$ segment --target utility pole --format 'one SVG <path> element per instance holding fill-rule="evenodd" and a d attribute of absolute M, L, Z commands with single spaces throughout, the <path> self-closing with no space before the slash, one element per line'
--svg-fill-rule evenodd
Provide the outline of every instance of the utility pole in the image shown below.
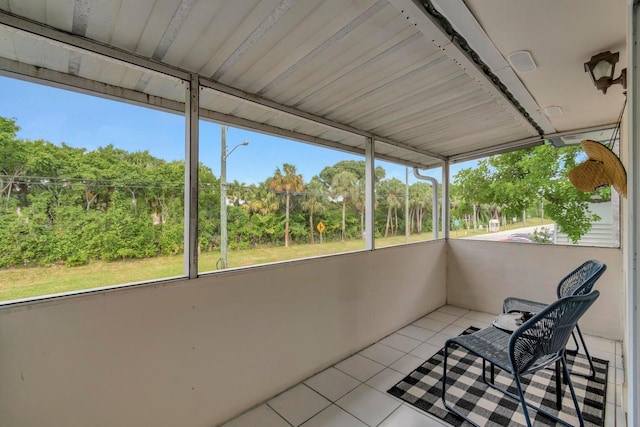
<path fill-rule="evenodd" d="M 226 148 L 226 125 L 221 125 L 221 154 L 220 191 L 220 236 L 221 240 L 220 244 L 221 256 L 221 269 L 227 269 L 227 209 L 226 184 L 226 161 L 227 157 Z"/>
<path fill-rule="evenodd" d="M 226 164 L 227 160 L 234 150 L 240 146 L 245 146 L 249 144 L 247 140 L 235 146 L 227 153 L 226 146 L 226 125 L 221 125 L 221 160 L 220 183 L 220 250 L 221 254 L 220 263 L 220 269 L 227 269 L 227 245 L 228 241 L 227 228 L 227 199 Z"/>

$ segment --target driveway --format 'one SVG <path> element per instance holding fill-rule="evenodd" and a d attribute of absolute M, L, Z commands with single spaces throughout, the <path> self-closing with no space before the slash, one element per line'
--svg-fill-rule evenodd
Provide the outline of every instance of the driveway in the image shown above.
<path fill-rule="evenodd" d="M 529 234 L 533 233 L 535 229 L 540 229 L 543 227 L 553 232 L 555 228 L 555 224 L 546 224 L 544 225 L 540 225 L 525 227 L 520 228 L 511 230 L 495 232 L 480 235 L 476 235 L 467 237 L 460 236 L 457 238 L 463 238 L 477 240 L 485 240 L 498 241 L 507 238 L 511 235 L 517 233 L 524 233 Z"/>

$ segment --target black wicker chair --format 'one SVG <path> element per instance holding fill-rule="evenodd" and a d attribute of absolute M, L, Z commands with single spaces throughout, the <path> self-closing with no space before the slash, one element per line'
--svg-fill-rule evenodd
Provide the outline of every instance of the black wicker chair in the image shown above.
<path fill-rule="evenodd" d="M 487 385 L 508 395 L 520 402 L 527 425 L 532 426 L 527 407 L 530 407 L 567 426 L 572 426 L 568 422 L 526 401 L 521 384 L 522 375 L 534 373 L 560 360 L 566 382 L 571 394 L 580 425 L 585 425 L 568 371 L 565 355 L 565 347 L 579 319 L 599 296 L 598 290 L 586 295 L 571 296 L 560 299 L 549 305 L 524 323 L 511 334 L 493 327 L 485 328 L 474 333 L 449 339 L 445 342 L 442 383 L 442 402 L 449 411 L 464 419 L 476 427 L 478 425 L 446 402 L 447 368 L 447 360 L 450 347 L 458 346 L 483 359 L 483 380 Z M 486 361 L 513 375 L 518 393 L 517 395 L 500 388 L 485 379 Z"/>
<path fill-rule="evenodd" d="M 596 282 L 606 270 L 606 265 L 600 261 L 594 260 L 588 260 L 571 272 L 560 281 L 557 287 L 557 299 L 572 295 L 581 295 L 588 294 L 592 289 Z M 504 300 L 503 305 L 503 313 L 516 312 L 536 313 L 543 309 L 547 304 L 540 302 L 511 297 Z M 590 375 L 577 374 L 592 379 L 595 375 L 595 369 L 579 326 L 576 324 L 575 332 L 578 334 L 581 344 L 590 366 Z M 570 353 L 576 353 L 581 349 L 574 333 L 571 333 L 576 346 L 575 350 L 566 350 Z"/>

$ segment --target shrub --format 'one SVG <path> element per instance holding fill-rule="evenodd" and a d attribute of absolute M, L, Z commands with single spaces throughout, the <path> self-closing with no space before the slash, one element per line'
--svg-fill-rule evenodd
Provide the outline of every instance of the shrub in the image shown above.
<path fill-rule="evenodd" d="M 65 262 L 65 266 L 72 267 L 86 265 L 89 263 L 89 259 L 87 255 L 84 253 L 78 253 L 68 257 Z"/>

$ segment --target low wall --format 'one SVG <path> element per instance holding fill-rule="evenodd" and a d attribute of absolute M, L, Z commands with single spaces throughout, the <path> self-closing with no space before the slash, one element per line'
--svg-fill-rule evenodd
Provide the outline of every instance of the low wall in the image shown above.
<path fill-rule="evenodd" d="M 449 240 L 447 263 L 447 303 L 489 313 L 499 313 L 502 309 L 502 301 L 509 296 L 514 296 L 546 302 L 555 301 L 558 282 L 573 269 L 588 259 L 595 259 L 604 262 L 608 268 L 593 288 L 600 291 L 601 295 L 580 322 L 581 329 L 586 333 L 614 340 L 622 340 L 624 335 L 623 325 L 624 305 L 624 283 L 622 273 L 622 253 L 620 249 L 553 245 L 495 242 L 459 239 Z"/>
<path fill-rule="evenodd" d="M 4 427 L 72 426 L 213 426 L 278 393 L 438 307 L 446 302 L 446 241 L 435 241 L 220 273 L 196 279 L 122 289 L 0 308 L 0 425 Z"/>

